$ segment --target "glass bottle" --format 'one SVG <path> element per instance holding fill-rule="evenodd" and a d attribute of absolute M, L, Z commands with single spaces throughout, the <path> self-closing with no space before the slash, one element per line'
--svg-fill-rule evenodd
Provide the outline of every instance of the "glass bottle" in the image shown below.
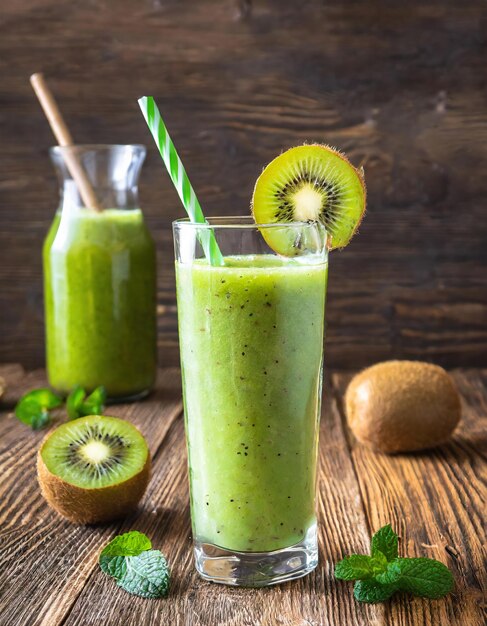
<path fill-rule="evenodd" d="M 135 399 L 148 393 L 153 385 L 156 371 L 156 270 L 155 247 L 138 203 L 138 177 L 147 150 L 141 145 L 78 145 L 80 146 L 51 148 L 50 155 L 60 181 L 60 205 L 44 243 L 43 253 L 47 370 L 50 386 L 66 394 L 77 384 L 89 391 L 103 384 L 110 399 Z M 66 151 L 72 151 L 83 167 L 93 187 L 98 202 L 103 208 L 100 212 L 84 206 L 76 185 L 66 166 Z"/>

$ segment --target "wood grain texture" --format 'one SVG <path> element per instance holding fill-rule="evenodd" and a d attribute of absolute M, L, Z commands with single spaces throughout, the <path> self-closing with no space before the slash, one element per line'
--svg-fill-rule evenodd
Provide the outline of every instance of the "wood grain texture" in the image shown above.
<path fill-rule="evenodd" d="M 360 547 L 366 549 L 368 541 L 364 513 L 360 505 L 350 512 L 350 501 L 359 502 L 360 496 L 345 445 L 338 415 L 329 394 L 325 403 L 325 418 L 322 424 L 322 436 L 319 513 L 321 521 L 327 532 L 320 535 L 320 566 L 312 576 L 272 589 L 260 590 L 238 589 L 208 584 L 198 577 L 193 566 L 190 539 L 189 506 L 186 488 L 186 461 L 182 419 L 175 423 L 161 451 L 161 468 L 151 486 L 154 499 L 170 509 L 170 519 L 166 522 L 154 518 L 146 532 L 158 540 L 173 567 L 173 582 L 169 601 L 150 603 L 137 598 L 127 603 L 126 594 L 118 590 L 113 591 L 113 583 L 99 571 L 94 575 L 93 583 L 77 600 L 64 624 L 82 626 L 86 624 L 119 625 L 121 616 L 128 622 L 186 625 L 239 626 L 264 626 L 312 624 L 358 623 L 379 618 L 383 611 L 381 607 L 363 607 L 350 600 L 349 590 L 333 582 L 333 565 L 347 549 L 347 537 L 353 534 Z M 144 519 L 137 519 L 123 527 L 127 529 L 145 527 Z M 98 613 L 91 612 L 88 607 L 101 605 Z"/>
<path fill-rule="evenodd" d="M 1 484 L 0 505 L 1 600 L 0 619 L 1 626 L 18 626 L 22 624 L 42 624 L 46 626 L 61 624 L 67 611 L 85 586 L 97 566 L 97 556 L 100 549 L 121 528 L 121 523 L 105 526 L 78 527 L 70 524 L 50 511 L 41 495 L 37 484 L 35 466 L 37 449 L 46 432 L 34 432 L 24 427 L 9 413 L 3 412 L 1 418 L 0 451 L 2 480 Z M 153 396 L 150 404 L 142 403 L 110 407 L 110 414 L 128 419 L 137 425 L 146 436 L 155 462 L 158 448 L 174 420 L 181 412 L 182 404 L 179 389 L 179 371 L 166 370 L 159 381 L 157 393 Z M 46 385 L 44 372 L 31 372 L 16 389 L 20 395 L 33 387 Z M 159 503 L 151 500 L 150 488 L 145 496 L 144 515 L 158 519 Z M 59 423 L 62 416 L 58 415 L 55 423 Z"/>
<path fill-rule="evenodd" d="M 53 139 L 27 79 L 34 70 L 44 70 L 77 142 L 144 142 L 150 147 L 141 182 L 141 200 L 159 249 L 159 350 L 161 363 L 178 363 L 176 318 L 170 221 L 182 214 L 179 200 L 162 166 L 136 104 L 137 96 L 153 93 L 158 102 L 208 215 L 247 213 L 253 184 L 263 165 L 285 147 L 305 141 L 328 142 L 346 150 L 355 164 L 365 164 L 370 206 L 359 235 L 345 251 L 332 254 L 329 287 L 327 356 L 334 368 L 355 368 L 389 357 L 421 358 L 452 366 L 487 366 L 487 222 L 485 218 L 487 135 L 485 60 L 487 49 L 487 14 L 484 0 L 432 0 L 348 2 L 253 0 L 140 0 L 96 0 L 74 3 L 67 0 L 18 0 L 3 7 L 0 16 L 0 119 L 2 138 L 0 161 L 0 360 L 20 360 L 32 369 L 43 364 L 41 245 L 57 202 L 56 182 L 46 152 Z"/>
<path fill-rule="evenodd" d="M 40 495 L 35 480 L 35 452 L 44 433 L 34 433 L 12 418 L 7 409 L 0 414 L 0 620 L 1 626 L 117 626 L 121 624 L 159 624 L 179 626 L 478 626 L 484 625 L 486 576 L 485 571 L 485 526 L 487 370 L 455 371 L 455 378 L 463 399 L 463 422 L 451 443 L 428 453 L 390 457 L 373 453 L 355 443 L 346 426 L 341 399 L 349 376 L 337 375 L 326 384 L 320 436 L 320 459 L 318 504 L 320 561 L 317 570 L 304 579 L 268 589 L 256 590 L 231 588 L 204 582 L 197 576 L 193 566 L 184 437 L 178 369 L 161 370 L 156 393 L 139 404 L 110 406 L 110 413 L 132 420 L 147 435 L 153 458 L 153 477 L 138 512 L 125 520 L 105 526 L 75 527 L 50 511 Z M 451 566 L 457 583 L 454 594 L 437 601 L 401 597 L 382 605 L 362 605 L 353 600 L 351 584 L 334 580 L 333 565 L 347 553 L 367 551 L 372 532 L 388 521 L 401 533 L 400 552 L 437 558 Z M 121 591 L 97 566 L 97 556 L 102 546 L 118 533 L 134 529 L 145 532 L 167 556 L 173 573 L 169 598 L 160 600 L 143 600 Z M 45 381 L 43 371 L 24 374 L 17 366 L 0 368 L 10 387 L 18 394 Z"/>
<path fill-rule="evenodd" d="M 487 433 L 487 371 L 455 372 L 454 379 L 462 396 L 462 420 L 451 442 L 436 449 L 421 453 L 391 456 L 374 452 L 356 442 L 348 430 L 350 450 L 370 528 L 377 529 L 387 523 L 391 523 L 400 536 L 400 551 L 410 556 L 424 556 L 440 560 L 452 568 L 456 581 L 455 592 L 441 602 L 425 602 L 404 597 L 388 606 L 387 623 L 396 626 L 408 625 L 412 614 L 420 624 L 453 624 L 475 626 L 483 626 L 487 617 L 485 602 L 486 594 L 487 537 L 486 531 L 487 489 L 486 439 Z M 334 378 L 334 389 L 340 403 L 351 376 L 337 374 Z"/>

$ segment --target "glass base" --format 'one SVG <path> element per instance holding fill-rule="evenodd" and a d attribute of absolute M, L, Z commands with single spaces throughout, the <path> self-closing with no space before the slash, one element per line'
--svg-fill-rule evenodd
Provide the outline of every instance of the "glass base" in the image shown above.
<path fill-rule="evenodd" d="M 139 392 L 132 393 L 127 395 L 113 396 L 108 395 L 107 400 L 107 404 L 113 404 L 128 403 L 137 401 L 141 400 L 145 398 L 150 394 L 152 389 L 148 388 Z"/>
<path fill-rule="evenodd" d="M 140 391 L 124 394 L 113 396 L 109 394 L 107 396 L 107 404 L 116 404 L 133 402 L 141 400 L 147 397 L 151 393 L 153 388 L 149 387 Z M 74 384 L 72 388 L 63 388 L 49 382 L 54 391 L 66 398 L 74 387 Z M 87 391 L 90 393 L 94 390 L 92 389 Z"/>
<path fill-rule="evenodd" d="M 195 541 L 194 545 L 195 563 L 198 573 L 206 580 L 226 585 L 252 587 L 264 587 L 289 581 L 305 576 L 315 569 L 318 563 L 317 526 L 313 525 L 308 531 L 304 539 L 300 542 L 289 547 L 269 552 L 242 552 L 232 551 L 207 543 Z"/>

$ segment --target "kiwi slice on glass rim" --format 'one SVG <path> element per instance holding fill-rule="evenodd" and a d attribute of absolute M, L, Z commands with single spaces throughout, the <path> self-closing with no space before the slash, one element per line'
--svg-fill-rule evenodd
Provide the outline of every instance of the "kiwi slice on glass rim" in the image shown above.
<path fill-rule="evenodd" d="M 354 167 L 342 153 L 328 146 L 315 144 L 295 147 L 285 151 L 267 165 L 257 180 L 254 190 L 252 202 L 252 213 L 257 224 L 287 223 L 296 222 L 319 222 L 324 225 L 328 236 L 328 244 L 330 248 L 341 248 L 347 245 L 358 227 L 365 212 L 366 200 L 366 189 L 362 170 Z M 278 253 L 288 255 L 293 253 L 289 235 L 281 229 L 271 229 L 261 231 L 269 246 Z"/>
<path fill-rule="evenodd" d="M 39 450 L 37 464 L 38 478 L 42 493 L 52 508 L 65 517 L 76 523 L 92 523 L 112 520 L 124 516 L 136 507 L 146 488 L 150 473 L 150 455 L 146 441 L 137 428 L 129 422 L 117 418 L 104 416 L 87 416 L 61 425 L 45 438 Z"/>

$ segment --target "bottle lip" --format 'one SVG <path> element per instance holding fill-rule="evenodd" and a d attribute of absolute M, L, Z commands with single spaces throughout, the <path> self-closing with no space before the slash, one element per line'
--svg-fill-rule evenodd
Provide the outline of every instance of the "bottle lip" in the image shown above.
<path fill-rule="evenodd" d="M 49 147 L 49 152 L 52 154 L 61 154 L 67 151 L 83 152 L 98 151 L 98 152 L 105 151 L 111 151 L 131 149 L 140 151 L 145 154 L 147 150 L 146 146 L 142 144 L 108 144 L 95 143 L 91 144 L 74 144 L 71 146 L 60 146 L 58 145 Z"/>

